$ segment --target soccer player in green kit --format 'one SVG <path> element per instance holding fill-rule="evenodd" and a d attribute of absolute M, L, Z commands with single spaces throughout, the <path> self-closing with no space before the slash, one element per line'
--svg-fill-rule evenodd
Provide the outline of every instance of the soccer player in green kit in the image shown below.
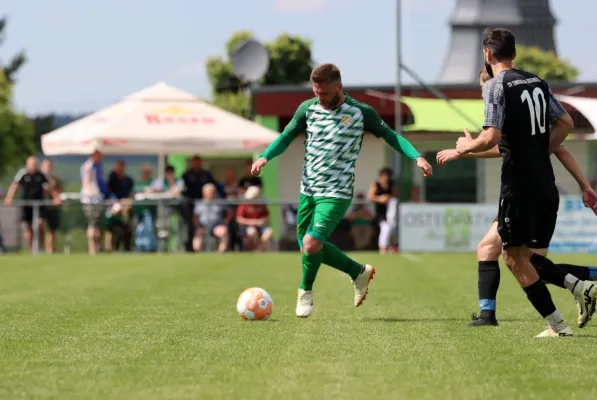
<path fill-rule="evenodd" d="M 282 154 L 296 137 L 305 131 L 306 139 L 304 161 L 297 217 L 297 236 L 302 255 L 303 275 L 298 294 L 296 313 L 297 317 L 309 317 L 313 309 L 313 286 L 319 267 L 323 263 L 348 274 L 352 279 L 354 291 L 354 304 L 357 308 L 365 300 L 370 282 L 375 272 L 373 266 L 361 264 L 350 258 L 327 240 L 338 224 L 344 217 L 352 202 L 355 170 L 355 165 L 360 152 L 365 130 L 385 140 L 392 148 L 414 161 L 426 177 L 432 175 L 432 167 L 407 140 L 400 136 L 385 123 L 372 107 L 354 100 L 343 92 L 340 70 L 332 64 L 323 64 L 312 70 L 311 81 L 315 97 L 302 103 L 285 129 L 252 166 L 252 174 L 258 174 L 268 161 Z"/>

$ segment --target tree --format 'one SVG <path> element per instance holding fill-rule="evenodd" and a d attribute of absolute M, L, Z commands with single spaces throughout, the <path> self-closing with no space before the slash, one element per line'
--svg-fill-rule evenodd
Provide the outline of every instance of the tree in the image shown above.
<path fill-rule="evenodd" d="M 22 163 L 27 156 L 34 154 L 35 148 L 33 140 L 33 133 L 32 124 L 25 115 L 19 114 L 15 112 L 12 102 L 12 91 L 16 74 L 25 63 L 26 59 L 25 53 L 22 51 L 13 57 L 5 64 L 0 66 L 0 176 L 3 176 L 9 168 L 17 166 Z M 7 18 L 0 18 L 0 44 L 6 37 L 5 31 L 7 23 Z"/>
<path fill-rule="evenodd" d="M 2 70 L 0 70 L 0 176 L 4 176 L 9 168 L 20 165 L 27 156 L 34 154 L 35 148 L 33 141 L 33 131 L 32 124 L 25 115 L 15 113 L 11 102 L 12 94 L 12 87 Z"/>
<path fill-rule="evenodd" d="M 33 138 L 35 147 L 37 152 L 41 152 L 41 136 L 53 130 L 55 126 L 56 118 L 55 114 L 49 114 L 45 115 L 40 115 L 36 116 L 32 119 L 33 131 Z"/>
<path fill-rule="evenodd" d="M 275 41 L 264 43 L 270 55 L 270 65 L 266 74 L 260 83 L 269 85 L 298 84 L 308 82 L 312 68 L 311 51 L 311 42 L 298 36 L 293 36 L 286 34 L 280 34 Z M 207 73 L 212 87 L 212 102 L 217 106 L 240 115 L 247 116 L 247 111 L 249 100 L 245 92 L 246 83 L 240 82 L 235 76 L 229 58 L 216 57 L 208 57 L 206 64 Z M 238 31 L 225 44 L 227 55 L 231 54 L 235 48 L 247 39 L 255 37 L 251 31 Z"/>
<path fill-rule="evenodd" d="M 543 79 L 550 82 L 569 82 L 575 80 L 579 74 L 578 69 L 573 66 L 569 61 L 558 58 L 553 51 L 546 51 L 536 47 L 531 47 L 517 46 L 517 56 L 514 62 L 516 67 L 534 74 Z"/>
<path fill-rule="evenodd" d="M 26 55 L 24 51 L 21 51 L 14 56 L 4 65 L 0 65 L 0 67 L 4 72 L 5 79 L 7 79 L 9 83 L 14 83 L 16 74 L 26 62 Z M 0 18 L 0 44 L 4 41 L 6 36 L 5 31 L 7 24 L 7 19 L 7 17 Z"/>

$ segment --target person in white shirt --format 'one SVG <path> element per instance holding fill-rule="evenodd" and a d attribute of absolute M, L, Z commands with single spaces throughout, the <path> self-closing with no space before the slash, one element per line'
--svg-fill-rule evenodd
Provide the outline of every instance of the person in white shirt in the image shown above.
<path fill-rule="evenodd" d="M 172 197 L 178 197 L 184 188 L 184 183 L 182 179 L 176 178 L 175 174 L 175 170 L 173 166 L 167 165 L 164 171 L 164 175 L 159 177 L 155 179 L 151 186 L 152 190 L 158 193 L 167 193 L 172 195 Z"/>
<path fill-rule="evenodd" d="M 81 202 L 83 205 L 84 212 L 88 220 L 87 239 L 88 237 L 88 250 L 90 255 L 94 255 L 99 251 L 102 233 L 102 224 L 105 208 L 103 203 L 107 195 L 107 186 L 103 174 L 102 161 L 103 155 L 101 151 L 96 150 L 91 155 L 82 165 L 80 170 L 81 178 Z"/>

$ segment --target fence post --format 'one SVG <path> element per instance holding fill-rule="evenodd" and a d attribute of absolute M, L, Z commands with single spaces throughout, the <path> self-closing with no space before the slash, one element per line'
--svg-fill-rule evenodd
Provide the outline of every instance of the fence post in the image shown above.
<path fill-rule="evenodd" d="M 32 225 L 32 254 L 36 256 L 39 252 L 39 237 L 40 215 L 40 208 L 39 203 L 35 202 L 33 206 Z"/>

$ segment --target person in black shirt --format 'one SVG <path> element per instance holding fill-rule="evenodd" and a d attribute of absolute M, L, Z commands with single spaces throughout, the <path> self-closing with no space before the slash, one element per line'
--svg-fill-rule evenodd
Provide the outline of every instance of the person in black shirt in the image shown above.
<path fill-rule="evenodd" d="M 113 169 L 109 175 L 108 182 L 108 198 L 115 198 L 119 200 L 132 197 L 134 183 L 131 177 L 127 175 L 125 170 L 126 166 L 124 160 L 118 160 L 115 164 Z"/>
<path fill-rule="evenodd" d="M 536 337 L 571 336 L 572 332 L 555 305 L 545 284 L 532 264 L 541 264 L 545 275 L 551 275 L 550 282 L 569 289 L 587 312 L 597 295 L 597 285 L 591 282 L 582 281 L 554 265 L 545 255 L 555 229 L 559 200 L 550 158 L 550 154 L 561 145 L 573 126 L 571 118 L 553 95 L 547 83 L 533 74 L 513 68 L 512 63 L 516 55 L 515 38 L 508 29 L 486 29 L 483 40 L 486 68 L 492 78 L 485 84 L 485 114 L 484 129 L 474 141 L 468 132 L 457 141 L 456 149 L 459 154 L 484 152 L 498 145 L 503 160 L 498 217 L 498 232 L 502 240 L 504 260 L 526 293 L 529 300 L 547 322 L 549 327 Z"/>
<path fill-rule="evenodd" d="M 194 215 L 194 204 L 196 200 L 201 200 L 203 196 L 203 186 L 209 183 L 214 184 L 218 190 L 220 198 L 224 198 L 225 194 L 220 185 L 219 186 L 210 172 L 202 168 L 202 160 L 197 154 L 190 159 L 190 168 L 183 173 L 182 178 L 184 185 L 184 189 L 182 193 L 183 201 L 181 212 L 187 228 L 187 240 L 185 244 L 186 251 L 193 252 L 192 242 L 195 232 L 195 227 L 193 223 Z"/>
<path fill-rule="evenodd" d="M 22 199 L 30 201 L 35 200 L 39 201 L 44 200 L 44 196 L 47 192 L 48 182 L 47 176 L 38 169 L 38 159 L 33 156 L 27 158 L 25 168 L 19 171 L 9 189 L 4 204 L 11 205 L 18 189 L 22 188 Z M 33 226 L 33 217 L 34 211 L 32 206 L 26 206 L 22 208 L 22 220 L 26 225 L 24 236 L 30 252 L 32 248 Z M 38 220 L 38 229 L 40 239 L 44 237 L 43 232 L 43 223 L 44 207 L 39 207 Z"/>
<path fill-rule="evenodd" d="M 380 170 L 377 181 L 374 182 L 370 187 L 368 193 L 368 200 L 374 203 L 375 207 L 375 220 L 379 227 L 379 237 L 378 242 L 379 252 L 382 254 L 386 254 L 392 237 L 392 228 L 394 223 L 388 223 L 387 218 L 388 203 L 389 203 L 391 199 L 397 196 L 397 191 L 392 181 L 392 170 L 386 167 Z"/>
<path fill-rule="evenodd" d="M 496 318 L 497 294 L 500 283 L 500 269 L 498 260 L 502 252 L 502 240 L 498 232 L 498 218 L 497 216 L 488 231 L 478 244 L 477 249 L 478 273 L 478 292 L 480 313 L 478 317 L 474 312 L 472 320 L 468 325 L 472 327 L 493 326 L 499 325 Z M 596 203 L 590 199 L 597 199 L 597 193 L 591 189 L 590 184 L 584 175 L 581 168 L 563 145 L 555 149 L 554 154 L 583 190 L 583 204 L 590 209 L 597 215 Z M 438 152 L 437 161 L 440 166 L 448 162 L 463 158 L 501 158 L 498 145 L 492 149 L 485 152 L 461 155 L 454 149 L 448 149 Z M 590 280 L 595 281 L 595 274 L 597 267 L 575 265 L 560 263 L 558 267 L 582 280 Z M 579 307 L 578 327 L 582 328 L 588 323 L 597 305 L 594 299 L 588 313 L 583 313 L 582 307 Z M 539 264 L 533 264 L 541 278 L 551 284 L 552 273 L 546 275 L 543 267 L 545 260 L 538 256 L 532 256 L 531 263 L 539 257 Z M 480 83 L 483 95 L 485 92 L 485 83 L 491 79 L 485 68 L 480 71 Z M 547 270 L 549 273 L 550 265 Z"/>

